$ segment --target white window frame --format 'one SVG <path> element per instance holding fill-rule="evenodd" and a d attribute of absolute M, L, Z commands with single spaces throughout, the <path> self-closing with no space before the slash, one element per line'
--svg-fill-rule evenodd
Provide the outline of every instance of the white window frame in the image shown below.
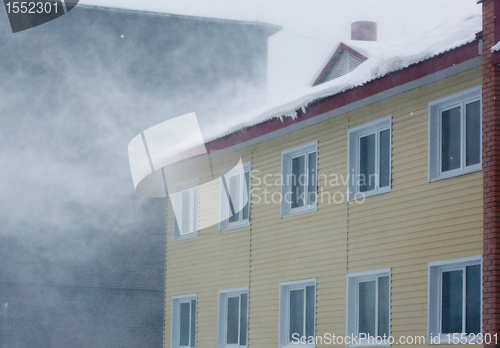
<path fill-rule="evenodd" d="M 279 304 L 280 302 L 279 311 L 279 348 L 289 348 L 293 347 L 310 348 L 314 348 L 316 344 L 305 344 L 289 341 L 289 329 L 290 325 L 289 320 L 290 312 L 289 314 L 290 291 L 303 289 L 305 293 L 307 286 L 314 286 L 315 288 L 314 324 L 313 322 L 314 332 L 314 338 L 316 334 L 316 313 L 317 291 L 316 278 L 303 280 L 286 282 L 280 283 Z M 306 310 L 304 307 L 304 321 L 306 316 Z"/>
<path fill-rule="evenodd" d="M 173 240 L 176 241 L 188 239 L 198 237 L 199 209 L 199 179 L 194 179 L 179 184 L 174 187 L 175 196 L 173 204 L 175 205 L 173 220 Z M 178 197 L 180 197 L 179 193 L 186 190 L 191 190 L 191 199 L 193 204 L 190 205 L 190 208 L 192 216 L 191 223 L 194 229 L 191 233 L 181 234 L 177 224 L 177 217 L 175 211 L 183 213 L 182 202 L 176 202 Z"/>
<path fill-rule="evenodd" d="M 429 103 L 429 108 L 428 137 L 429 141 L 428 154 L 428 181 L 431 182 L 444 179 L 466 174 L 482 170 L 482 87 L 480 86 Z M 441 147 L 441 112 L 452 108 L 456 106 L 461 106 L 461 145 L 460 154 L 461 158 L 460 168 L 444 172 L 442 172 Z M 473 165 L 465 166 L 465 159 L 466 151 L 465 146 L 466 142 L 465 111 L 464 104 L 473 102 L 479 100 L 481 113 L 480 117 L 481 121 L 480 130 L 480 163 Z"/>
<path fill-rule="evenodd" d="M 248 310 L 249 306 L 248 287 L 240 288 L 221 290 L 219 291 L 218 318 L 218 348 L 246 348 L 248 344 Z M 246 340 L 247 344 L 243 345 L 237 344 L 226 344 L 227 332 L 227 302 L 229 297 L 233 297 L 240 296 L 240 302 L 242 293 L 247 295 L 247 315 Z M 240 337 L 240 332 L 241 328 L 239 323 L 238 334 L 239 339 Z"/>
<path fill-rule="evenodd" d="M 384 193 L 390 192 L 392 187 L 392 116 L 390 115 L 381 119 L 365 124 L 353 128 L 348 131 L 348 196 L 350 201 Z M 375 179 L 375 189 L 368 191 L 360 192 L 358 183 L 360 171 L 360 139 L 371 134 L 376 134 L 375 157 L 376 176 Z M 389 174 L 389 185 L 381 188 L 379 186 L 380 160 L 380 131 L 389 130 L 390 143 L 389 154 L 390 163 Z"/>
<path fill-rule="evenodd" d="M 220 188 L 220 218 L 219 229 L 221 232 L 250 226 L 250 203 L 251 181 L 251 166 L 250 162 L 248 162 L 243 164 L 243 175 L 239 174 L 243 178 L 245 178 L 244 174 L 248 172 L 249 176 L 248 190 L 246 190 L 246 185 L 241 185 L 240 196 L 241 200 L 245 197 L 244 190 L 247 191 L 246 196 L 248 199 L 249 209 L 248 218 L 243 220 L 242 215 L 242 210 L 239 211 L 240 217 L 240 221 L 230 222 L 226 217 L 230 215 L 228 210 L 230 209 L 229 204 L 227 197 L 228 194 L 225 189 L 223 181 L 222 181 L 225 176 L 231 169 L 228 169 L 221 171 Z M 229 180 L 226 179 L 226 183 L 229 190 Z M 244 181 L 240 181 L 241 184 L 245 183 Z"/>
<path fill-rule="evenodd" d="M 378 278 L 388 276 L 389 278 L 389 336 L 391 333 L 391 288 L 392 290 L 391 281 L 391 268 L 386 269 L 382 269 L 364 272 L 353 273 L 347 274 L 346 317 L 346 336 L 355 337 L 359 337 L 359 323 L 358 319 L 359 311 L 359 283 L 376 280 L 378 285 Z M 357 344 L 345 344 L 349 347 L 366 347 L 370 346 L 387 347 L 391 345 L 387 341 L 380 344 L 371 344 L 372 342 L 368 342 L 361 343 L 358 338 Z M 376 288 L 376 297 L 378 302 L 378 286 Z M 377 306 L 376 309 L 378 311 Z"/>
<path fill-rule="evenodd" d="M 441 299 L 442 293 L 441 285 L 442 271 L 465 270 L 465 266 L 480 265 L 481 273 L 481 292 L 480 300 L 481 316 L 481 334 L 482 330 L 483 315 L 482 310 L 483 306 L 482 299 L 482 293 L 483 289 L 482 280 L 483 276 L 482 263 L 482 255 L 434 262 L 428 262 L 428 306 L 427 310 L 428 314 L 428 326 L 427 330 L 428 344 L 436 344 L 438 335 L 440 344 L 453 344 L 453 333 L 449 341 L 448 334 L 441 334 Z M 478 344 L 479 340 L 476 336 L 475 339 L 468 342 Z M 463 325 L 465 325 L 465 319 L 463 316 Z M 462 314 L 465 315 L 465 307 Z M 465 296 L 465 285 L 463 289 Z M 466 281 L 466 277 L 464 277 L 464 282 Z M 464 295 L 463 301 L 466 300 Z M 461 333 L 457 333 L 460 337 Z M 465 336 L 469 339 L 468 335 Z"/>
<path fill-rule="evenodd" d="M 318 171 L 318 140 L 310 143 L 291 149 L 282 152 L 282 166 L 281 171 L 282 175 L 281 198 L 281 218 L 317 211 L 317 207 Z M 316 199 L 314 203 L 310 204 L 306 203 L 303 207 L 293 208 L 291 207 L 291 203 L 287 197 L 290 197 L 291 190 L 291 186 L 288 179 L 292 171 L 291 167 L 292 163 L 292 159 L 304 155 L 305 157 L 305 168 L 308 169 L 308 155 L 314 152 L 316 153 L 316 165 L 315 169 L 316 177 Z M 309 197 L 308 185 L 305 185 L 304 192 L 305 197 Z"/>
<path fill-rule="evenodd" d="M 172 297 L 172 305 L 171 309 L 172 313 L 171 324 L 171 347 L 176 348 L 189 347 L 187 346 L 180 346 L 180 303 L 191 303 L 192 300 L 196 300 L 196 305 L 195 332 L 194 334 L 195 338 L 194 347 L 198 346 L 197 345 L 197 317 L 198 307 L 197 293 L 192 294 L 180 295 Z M 191 331 L 190 332 L 190 342 L 189 346 L 191 346 Z M 191 316 L 190 318 L 190 326 L 191 324 Z M 189 329 L 191 330 L 191 325 Z"/>

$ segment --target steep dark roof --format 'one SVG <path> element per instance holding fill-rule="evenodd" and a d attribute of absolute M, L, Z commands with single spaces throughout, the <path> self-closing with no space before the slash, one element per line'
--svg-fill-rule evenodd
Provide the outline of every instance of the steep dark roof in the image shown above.
<path fill-rule="evenodd" d="M 272 24 L 254 21 L 241 21 L 237 20 L 213 18 L 207 17 L 195 16 L 167 13 L 135 10 L 119 8 L 115 8 L 103 6 L 83 5 L 79 4 L 78 7 L 84 9 L 86 8 L 101 11 L 108 11 L 125 14 L 133 14 L 142 16 L 163 17 L 177 18 L 189 21 L 199 21 L 226 24 L 234 24 L 240 26 L 254 26 L 263 28 L 267 36 L 270 36 L 282 30 L 281 26 Z"/>

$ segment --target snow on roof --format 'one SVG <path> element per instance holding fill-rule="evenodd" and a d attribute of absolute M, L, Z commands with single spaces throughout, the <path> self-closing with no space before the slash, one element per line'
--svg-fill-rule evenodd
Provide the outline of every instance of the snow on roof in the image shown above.
<path fill-rule="evenodd" d="M 275 100 L 252 112 L 224 121 L 226 125 L 226 130 L 220 133 L 220 124 L 211 131 L 207 129 L 206 136 L 212 141 L 241 129 L 255 125 L 274 118 L 297 117 L 297 110 L 304 110 L 314 101 L 337 94 L 362 85 L 396 71 L 404 69 L 411 65 L 428 59 L 450 50 L 474 41 L 476 33 L 481 30 L 482 24 L 481 15 L 473 15 L 456 21 L 454 25 L 442 25 L 426 32 L 417 38 L 406 41 L 381 42 L 369 42 L 346 40 L 343 43 L 369 58 L 353 71 L 336 79 L 328 81 L 316 86 L 311 85 L 300 89 L 281 100 Z"/>
<path fill-rule="evenodd" d="M 348 40 L 343 40 L 342 43 L 360 53 L 365 56 L 369 58 L 376 55 L 388 50 L 395 44 L 395 42 L 389 41 L 370 41 Z"/>
<path fill-rule="evenodd" d="M 491 52 L 500 51 L 500 42 L 498 42 L 498 43 L 494 45 L 491 49 Z"/>

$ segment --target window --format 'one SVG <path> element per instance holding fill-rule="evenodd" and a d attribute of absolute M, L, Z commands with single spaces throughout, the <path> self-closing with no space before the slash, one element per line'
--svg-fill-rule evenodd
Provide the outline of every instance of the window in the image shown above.
<path fill-rule="evenodd" d="M 250 163 L 246 163 L 241 166 L 237 166 L 229 171 L 221 172 L 221 206 L 220 231 L 249 226 L 250 202 Z"/>
<path fill-rule="evenodd" d="M 389 116 L 382 119 L 350 129 L 348 133 L 348 163 L 349 173 L 348 184 L 349 200 L 352 200 L 391 191 L 391 131 L 392 117 Z"/>
<path fill-rule="evenodd" d="M 440 336 L 440 343 L 452 343 L 454 336 L 462 338 L 461 334 L 471 340 L 470 334 L 477 334 L 482 332 L 482 256 L 470 257 L 429 263 L 428 268 L 429 283 L 428 288 L 428 329 L 429 345 L 437 341 L 431 338 Z"/>
<path fill-rule="evenodd" d="M 171 345 L 172 348 L 188 347 L 192 348 L 196 347 L 197 305 L 197 295 L 195 294 L 175 296 L 172 299 L 172 322 Z"/>
<path fill-rule="evenodd" d="M 225 290 L 219 292 L 219 312 L 218 335 L 218 348 L 235 347 L 246 347 L 247 345 L 248 302 L 248 288 Z"/>
<path fill-rule="evenodd" d="M 316 279 L 311 279 L 299 281 L 280 283 L 280 308 L 279 347 L 314 347 L 314 344 L 305 343 L 311 338 L 314 342 L 315 330 L 316 292 Z"/>
<path fill-rule="evenodd" d="M 316 141 L 282 153 L 282 172 L 283 178 L 282 183 L 281 218 L 317 210 L 317 154 L 318 142 Z"/>
<path fill-rule="evenodd" d="M 481 170 L 482 166 L 482 137 L 481 87 L 477 87 L 461 93 L 430 103 L 429 110 L 429 182 Z"/>
<path fill-rule="evenodd" d="M 347 285 L 347 334 L 357 336 L 359 345 L 372 346 L 389 346 L 389 341 L 383 340 L 384 334 L 387 338 L 390 334 L 390 294 L 391 290 L 390 269 L 379 270 L 359 273 L 348 274 Z"/>
<path fill-rule="evenodd" d="M 179 240 L 191 238 L 198 236 L 198 217 L 199 195 L 199 181 L 196 179 L 182 184 L 175 187 L 174 200 L 173 204 L 174 212 L 174 240 Z"/>

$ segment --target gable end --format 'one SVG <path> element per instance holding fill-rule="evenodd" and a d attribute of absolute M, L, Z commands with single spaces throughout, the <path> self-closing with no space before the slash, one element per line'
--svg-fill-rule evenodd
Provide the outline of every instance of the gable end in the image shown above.
<path fill-rule="evenodd" d="M 341 43 L 315 81 L 313 87 L 327 81 L 332 80 L 352 71 L 368 58 L 356 51 L 342 43 Z"/>

